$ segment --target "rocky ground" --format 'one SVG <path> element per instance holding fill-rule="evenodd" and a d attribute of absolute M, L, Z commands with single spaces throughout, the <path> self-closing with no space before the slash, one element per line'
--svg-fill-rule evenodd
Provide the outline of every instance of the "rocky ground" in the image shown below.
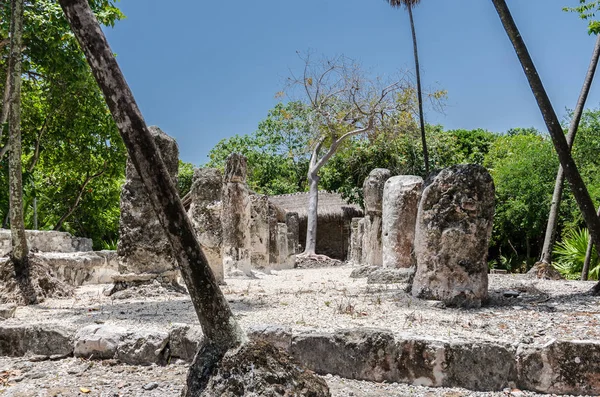
<path fill-rule="evenodd" d="M 229 279 L 223 289 L 242 326 L 247 327 L 259 324 L 277 324 L 290 326 L 297 331 L 334 331 L 342 328 L 371 327 L 390 329 L 398 337 L 415 335 L 453 341 L 468 339 L 544 344 L 554 339 L 600 339 L 600 298 L 586 295 L 595 282 L 534 280 L 512 275 L 490 275 L 490 304 L 480 309 L 463 310 L 443 308 L 439 303 L 415 300 L 405 293 L 402 284 L 367 284 L 365 279 L 350 279 L 351 266 L 333 268 L 278 271 L 270 275 L 259 274 L 256 279 Z M 187 368 L 184 363 L 171 363 L 165 367 L 140 367 L 123 365 L 115 361 L 89 361 L 73 358 L 56 361 L 35 362 L 35 358 L 0 358 L 0 396 L 71 396 L 81 394 L 101 396 L 174 396 L 179 394 Z M 78 288 L 74 297 L 66 299 L 50 299 L 40 305 L 17 308 L 14 318 L 4 320 L 1 324 L 46 323 L 78 328 L 91 324 L 110 324 L 147 329 L 168 330 L 173 323 L 197 324 L 197 320 L 188 297 L 175 291 L 168 291 L 158 286 L 121 291 L 109 298 L 102 293 L 105 286 L 94 285 Z M 459 389 L 430 389 L 413 386 L 353 381 L 330 376 L 325 376 L 334 396 L 494 396 L 511 395 L 534 396 L 534 393 L 507 390 L 495 393 L 477 393 Z"/>
<path fill-rule="evenodd" d="M 185 381 L 187 366 L 180 364 L 170 364 L 164 367 L 156 366 L 143 367 L 120 364 L 113 360 L 93 361 L 72 358 L 56 361 L 45 361 L 37 362 L 22 358 L 16 359 L 1 358 L 0 363 L 0 396 L 23 397 L 54 397 L 91 396 L 114 397 L 122 396 L 165 397 L 179 397 Z M 333 397 L 403 397 L 407 396 L 418 397 L 464 397 L 539 396 L 543 395 L 514 389 L 497 392 L 474 392 L 457 388 L 431 388 L 393 383 L 377 383 L 344 379 L 336 376 L 327 375 L 323 377 L 328 384 Z"/>

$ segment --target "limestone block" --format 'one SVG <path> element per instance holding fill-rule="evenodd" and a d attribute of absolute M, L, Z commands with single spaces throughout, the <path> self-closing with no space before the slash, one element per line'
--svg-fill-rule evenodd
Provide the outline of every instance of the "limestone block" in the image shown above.
<path fill-rule="evenodd" d="M 191 190 L 191 202 L 188 214 L 193 226 L 202 249 L 215 276 L 218 282 L 224 281 L 223 260 L 221 255 L 222 245 L 221 206 L 221 198 L 223 181 L 221 172 L 217 169 L 211 168 L 196 168 L 194 172 Z"/>
<path fill-rule="evenodd" d="M 278 260 L 278 269 L 287 269 L 294 268 L 287 266 L 290 262 L 288 258 L 289 257 L 288 250 L 288 231 L 286 223 L 278 223 L 277 226 Z"/>
<path fill-rule="evenodd" d="M 296 263 L 296 255 L 300 253 L 299 234 L 299 218 L 298 213 L 294 212 L 287 212 L 286 215 L 286 222 L 288 234 L 288 256 L 287 263 L 286 267 L 291 269 L 295 267 Z"/>
<path fill-rule="evenodd" d="M 518 359 L 519 386 L 526 389 L 544 393 L 561 395 L 566 394 L 573 394 L 600 395 L 600 341 L 552 341 L 541 348 L 530 345 L 521 345 L 517 353 Z"/>
<path fill-rule="evenodd" d="M 247 276 L 252 276 L 251 267 L 251 247 L 250 230 L 251 204 L 246 183 L 247 167 L 247 159 L 240 154 L 233 153 L 228 156 L 225 171 L 222 194 L 222 233 L 223 238 L 222 249 L 223 267 L 226 276 L 241 274 Z"/>
<path fill-rule="evenodd" d="M 175 323 L 170 331 L 170 348 L 171 356 L 178 358 L 190 363 L 193 359 L 203 339 L 203 334 L 200 326 L 194 325 Z"/>
<path fill-rule="evenodd" d="M 486 169 L 478 165 L 458 165 L 443 170 L 434 178 L 431 184 L 424 189 L 418 212 L 415 236 L 415 251 L 417 262 L 417 270 L 413 281 L 412 293 L 415 297 L 442 301 L 448 306 L 479 307 L 487 298 L 488 276 L 487 256 L 494 211 L 494 187 L 492 179 Z"/>
<path fill-rule="evenodd" d="M 250 237 L 251 241 L 251 260 L 252 268 L 267 272 L 269 268 L 269 245 L 270 241 L 269 230 L 269 207 L 268 196 L 262 195 L 250 195 L 251 205 Z"/>
<path fill-rule="evenodd" d="M 120 259 L 120 272 L 125 273 L 166 275 L 165 278 L 175 279 L 177 266 L 171 252 L 171 246 L 153 209 L 141 179 L 130 159 L 128 159 L 126 169 L 126 180 L 122 188 L 121 197 L 120 237 L 118 247 L 118 252 Z M 157 127 L 148 127 L 159 150 L 162 160 L 165 164 L 172 179 L 176 184 L 178 169 L 178 149 L 176 141 Z"/>
<path fill-rule="evenodd" d="M 364 218 L 353 218 L 351 222 L 350 247 L 349 258 L 348 262 L 352 265 L 358 265 L 362 264 L 362 250 L 364 231 Z"/>
<path fill-rule="evenodd" d="M 55 324 L 35 325 L 24 324 L 22 325 L 9 325 L 0 327 L 0 356 L 9 356 L 14 357 L 30 355 L 57 356 L 65 356 L 70 355 L 73 351 L 73 332 L 69 329 Z"/>
<path fill-rule="evenodd" d="M 385 183 L 383 194 L 382 231 L 383 266 L 391 268 L 408 268 L 414 265 L 413 246 L 418 208 L 423 186 L 423 178 L 416 176 L 395 176 L 388 179 Z"/>
<path fill-rule="evenodd" d="M 385 182 L 391 175 L 390 171 L 386 169 L 378 168 L 370 172 L 369 176 L 365 180 L 363 186 L 363 192 L 365 208 L 364 231 L 362 250 L 362 263 L 367 265 L 378 266 L 382 266 L 383 262 L 382 233 L 382 221 L 383 193 Z"/>
<path fill-rule="evenodd" d="M 278 325 L 262 324 L 250 326 L 247 331 L 247 334 L 250 340 L 266 342 L 286 351 L 290 350 L 292 342 L 292 328 Z"/>

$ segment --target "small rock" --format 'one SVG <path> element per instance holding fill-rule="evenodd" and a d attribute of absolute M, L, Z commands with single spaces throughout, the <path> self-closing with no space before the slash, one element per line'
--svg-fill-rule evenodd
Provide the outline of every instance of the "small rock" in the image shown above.
<path fill-rule="evenodd" d="M 503 294 L 504 297 L 509 297 L 509 298 L 513 297 L 517 297 L 521 294 L 519 291 L 511 290 L 506 290 L 508 291 L 504 291 Z"/>
<path fill-rule="evenodd" d="M 0 319 L 6 319 L 14 317 L 16 311 L 17 305 L 13 303 L 7 303 L 9 304 L 4 304 L 0 305 Z"/>
<path fill-rule="evenodd" d="M 49 359 L 49 357 L 45 355 L 34 355 L 29 358 L 30 363 L 31 362 L 38 362 L 45 361 Z"/>
<path fill-rule="evenodd" d="M 147 391 L 153 390 L 157 388 L 158 388 L 159 384 L 156 382 L 151 382 L 142 386 L 143 389 Z"/>

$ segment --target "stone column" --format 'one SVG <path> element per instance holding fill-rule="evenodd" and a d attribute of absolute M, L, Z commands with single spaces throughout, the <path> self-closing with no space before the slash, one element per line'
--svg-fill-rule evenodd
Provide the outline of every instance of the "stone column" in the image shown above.
<path fill-rule="evenodd" d="M 252 268 L 259 270 L 268 272 L 269 268 L 269 204 L 268 197 L 264 195 L 250 195 L 251 207 L 250 235 L 251 243 L 251 262 Z"/>
<path fill-rule="evenodd" d="M 287 268 L 291 269 L 295 267 L 296 256 L 299 252 L 299 218 L 298 213 L 294 212 L 287 212 L 286 215 L 286 222 L 288 234 L 288 257 L 286 269 Z"/>
<path fill-rule="evenodd" d="M 374 266 L 382 266 L 383 262 L 382 243 L 382 210 L 383 192 L 385 181 L 392 175 L 388 169 L 378 168 L 370 172 L 369 176 L 365 180 L 363 186 L 363 192 L 365 209 L 364 228 L 363 246 L 362 250 L 363 264 Z"/>
<path fill-rule="evenodd" d="M 269 203 L 269 264 L 269 268 L 274 269 L 279 269 L 279 253 L 278 232 L 277 211 L 273 204 Z"/>
<path fill-rule="evenodd" d="M 352 265 L 358 265 L 362 264 L 362 248 L 364 232 L 364 218 L 353 218 L 351 222 L 350 243 L 350 249 L 348 262 Z"/>
<path fill-rule="evenodd" d="M 395 176 L 390 178 L 385 182 L 383 196 L 382 225 L 383 267 L 398 268 L 408 268 L 414 265 L 413 246 L 417 213 L 423 187 L 423 178 L 416 176 Z"/>
<path fill-rule="evenodd" d="M 484 167 L 477 165 L 458 165 L 443 170 L 434 178 L 431 184 L 424 189 L 418 212 L 415 237 L 415 251 L 417 262 L 417 267 L 412 287 L 412 294 L 416 297 L 443 301 L 447 306 L 478 307 L 487 299 L 488 273 L 487 259 L 489 242 L 491 235 L 494 211 L 494 186 L 492 178 Z"/>
<path fill-rule="evenodd" d="M 224 283 L 223 261 L 221 255 L 222 245 L 221 210 L 221 200 L 223 179 L 220 170 L 213 168 L 198 168 L 194 170 L 193 181 L 191 189 L 191 204 L 188 213 L 194 227 L 199 242 L 211 268 L 218 282 Z"/>
<path fill-rule="evenodd" d="M 250 249 L 250 202 L 248 189 L 246 184 L 247 168 L 247 159 L 239 153 L 233 153 L 228 156 L 226 165 L 222 191 L 222 224 L 223 240 L 222 253 L 225 276 L 252 276 L 251 268 Z"/>
<path fill-rule="evenodd" d="M 164 232 L 152 207 L 142 181 L 129 158 L 126 165 L 126 180 L 121 190 L 120 216 L 118 252 L 120 273 L 128 275 L 128 280 L 132 282 L 156 279 L 162 282 L 175 283 L 179 273 L 174 259 L 172 255 L 171 246 Z M 162 159 L 166 166 L 174 182 L 176 183 L 178 171 L 178 149 L 176 141 L 157 127 L 148 127 L 154 138 Z"/>
<path fill-rule="evenodd" d="M 278 253 L 278 265 L 277 269 L 288 269 L 288 231 L 286 223 L 277 223 L 277 231 Z"/>

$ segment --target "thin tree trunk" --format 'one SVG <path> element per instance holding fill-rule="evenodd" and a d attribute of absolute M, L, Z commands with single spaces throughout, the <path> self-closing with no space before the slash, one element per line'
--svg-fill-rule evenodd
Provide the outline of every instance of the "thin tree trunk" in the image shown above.
<path fill-rule="evenodd" d="M 62 226 L 66 219 L 70 217 L 77 207 L 85 191 L 85 189 L 90 182 L 104 174 L 107 164 L 105 163 L 103 167 L 103 170 L 93 175 L 88 175 L 81 186 L 76 199 L 68 210 L 59 220 L 53 229 L 53 230 L 58 231 Z"/>
<path fill-rule="evenodd" d="M 590 235 L 588 239 L 588 244 L 586 250 L 586 255 L 584 261 L 583 268 L 582 266 L 581 280 L 584 281 L 588 280 L 589 272 L 594 244 Z M 600 206 L 598 209 L 597 215 L 600 216 Z"/>
<path fill-rule="evenodd" d="M 9 114 L 8 118 L 9 128 L 9 140 L 11 149 L 9 159 L 9 198 L 12 248 L 11 257 L 17 278 L 28 277 L 29 267 L 27 259 L 29 252 L 25 234 L 23 214 L 22 168 L 21 153 L 21 131 L 20 127 L 21 119 L 21 61 L 23 10 L 23 0 L 12 0 L 10 60 L 11 69 L 9 71 L 10 76 Z"/>
<path fill-rule="evenodd" d="M 552 252 L 556 237 L 556 229 L 558 221 L 558 215 L 561 202 L 565 176 L 562 167 L 560 164 L 557 173 L 547 225 L 544 242 L 542 250 L 541 261 L 545 263 L 550 264 L 552 260 Z M 600 56 L 600 35 L 598 35 L 595 45 L 590 63 L 570 125 L 566 140 L 569 148 L 572 148 L 579 125 L 596 70 Z"/>
<path fill-rule="evenodd" d="M 506 4 L 505 0 L 492 0 L 505 29 L 512 43 L 530 85 L 546 124 L 559 159 L 578 205 L 596 247 L 600 247 L 600 219 L 596 214 L 595 208 L 584 182 L 572 157 L 561 126 L 524 42 Z M 600 294 L 600 282 L 591 290 L 595 294 Z"/>
<path fill-rule="evenodd" d="M 86 0 L 59 0 L 60 4 L 75 35 L 79 41 L 121 134 L 131 159 L 144 184 L 151 203 L 172 246 L 173 252 L 178 262 L 201 326 L 205 340 L 190 369 L 190 374 L 198 374 L 197 371 L 208 370 L 230 349 L 241 345 L 247 338 L 237 323 L 200 246 L 191 223 L 179 198 L 177 190 L 164 164 L 140 111 L 101 29 Z M 188 392 L 200 389 L 204 387 L 196 377 L 188 376 Z"/>
<path fill-rule="evenodd" d="M 419 114 L 421 136 L 426 177 L 429 173 L 429 161 L 428 150 L 426 142 L 426 138 L 424 118 L 422 92 L 419 62 L 417 42 L 416 34 L 412 10 L 412 5 L 408 4 L 407 8 L 409 15 L 412 35 L 414 55 L 416 74 L 417 90 Z"/>
<path fill-rule="evenodd" d="M 317 226 L 318 208 L 318 187 L 319 177 L 315 171 L 309 170 L 308 176 L 309 188 L 309 200 L 307 216 L 307 227 L 305 249 L 303 255 L 316 255 L 316 249 Z"/>

